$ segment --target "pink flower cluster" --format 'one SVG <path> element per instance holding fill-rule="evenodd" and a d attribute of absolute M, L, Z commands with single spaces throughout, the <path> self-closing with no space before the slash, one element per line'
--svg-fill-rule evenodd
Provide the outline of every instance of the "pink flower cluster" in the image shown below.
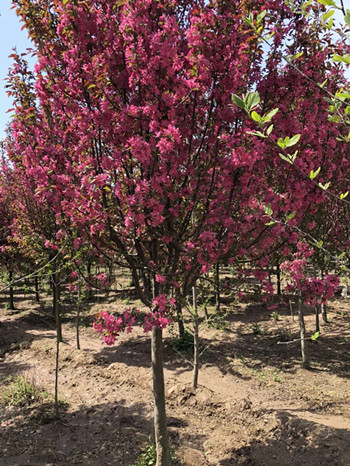
<path fill-rule="evenodd" d="M 286 291 L 292 292 L 301 291 L 306 304 L 310 304 L 314 306 L 318 304 L 324 304 L 333 297 L 336 290 L 339 284 L 339 278 L 333 275 L 327 275 L 323 278 L 311 276 L 307 276 L 306 271 L 306 260 L 296 259 L 295 260 L 281 264 L 281 269 L 288 273 L 291 280 L 291 283 L 286 287 Z"/>
<path fill-rule="evenodd" d="M 121 315 L 117 316 L 111 314 L 106 311 L 102 311 L 96 316 L 96 320 L 93 324 L 93 328 L 96 332 L 101 334 L 104 341 L 108 346 L 113 345 L 121 332 L 125 331 L 130 334 L 135 321 L 135 317 L 133 314 L 141 312 L 138 310 L 132 310 L 128 308 Z M 154 312 L 150 312 L 145 316 L 144 323 L 144 331 L 147 332 L 152 330 L 153 326 L 163 329 L 167 327 L 168 324 L 172 322 L 172 318 L 169 314 L 172 308 L 175 304 L 175 297 L 168 300 L 167 295 L 163 294 L 156 297 L 153 301 L 155 308 Z"/>
<path fill-rule="evenodd" d="M 129 308 L 124 311 L 122 315 L 116 317 L 106 311 L 102 311 L 96 316 L 96 320 L 93 324 L 93 329 L 97 332 L 101 334 L 104 341 L 109 347 L 114 344 L 117 337 L 123 331 L 130 333 L 136 317 L 131 314 L 139 312 L 138 310 L 132 310 Z"/>

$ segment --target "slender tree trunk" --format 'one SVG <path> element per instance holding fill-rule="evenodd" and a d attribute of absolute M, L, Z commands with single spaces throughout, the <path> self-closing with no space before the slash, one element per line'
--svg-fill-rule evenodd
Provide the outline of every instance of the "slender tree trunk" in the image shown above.
<path fill-rule="evenodd" d="M 59 333 L 59 327 L 57 327 L 56 334 L 56 351 L 55 372 L 55 386 L 54 393 L 55 413 L 55 418 L 58 419 L 59 417 L 59 413 L 58 392 L 58 387 L 59 367 L 59 353 L 61 338 L 61 333 Z"/>
<path fill-rule="evenodd" d="M 37 275 L 35 278 L 35 298 L 36 302 L 40 302 L 39 289 L 39 281 Z"/>
<path fill-rule="evenodd" d="M 193 389 L 196 389 L 198 385 L 199 363 L 199 330 L 198 313 L 197 296 L 197 292 L 196 285 L 194 285 L 193 290 L 193 317 L 194 339 L 194 349 L 193 372 L 193 381 L 192 385 Z"/>
<path fill-rule="evenodd" d="M 319 315 L 320 308 L 318 304 L 315 307 L 315 332 L 320 332 L 320 328 Z"/>
<path fill-rule="evenodd" d="M 322 320 L 325 324 L 329 323 L 328 320 L 327 312 L 327 308 L 326 304 L 321 304 L 321 310 Z M 324 282 L 324 272 L 325 271 L 321 270 L 321 277 Z"/>
<path fill-rule="evenodd" d="M 277 294 L 280 295 L 281 295 L 281 282 L 280 265 L 278 260 L 277 263 L 276 270 L 277 288 Z"/>
<path fill-rule="evenodd" d="M 183 320 L 182 307 L 181 302 L 179 302 L 177 301 L 176 305 L 177 317 L 179 333 L 179 337 L 181 338 L 185 333 L 184 323 Z"/>
<path fill-rule="evenodd" d="M 289 298 L 289 305 L 292 319 L 294 322 L 294 315 L 293 306 L 291 301 Z"/>
<path fill-rule="evenodd" d="M 9 298 L 10 300 L 9 305 L 9 309 L 11 310 L 15 310 L 14 299 L 14 289 L 12 285 L 10 285 L 9 292 Z M 9 283 L 11 284 L 13 280 L 13 272 L 11 267 L 9 270 L 8 280 L 9 278 Z"/>
<path fill-rule="evenodd" d="M 153 386 L 154 402 L 154 416 L 155 440 L 157 455 L 157 461 L 156 466 L 170 466 L 170 452 L 166 418 L 165 399 L 163 364 L 162 333 L 163 330 L 153 325 L 152 332 L 151 355 L 152 359 Z"/>
<path fill-rule="evenodd" d="M 305 326 L 303 310 L 303 304 L 301 295 L 301 291 L 299 291 L 298 304 L 298 316 L 299 320 L 300 338 L 301 345 L 302 363 L 302 367 L 306 369 L 310 368 L 310 362 L 309 358 L 307 340 L 305 339 L 306 335 L 306 331 Z"/>
<path fill-rule="evenodd" d="M 52 273 L 51 278 L 52 282 L 53 304 L 53 314 L 55 318 L 57 333 L 57 337 L 61 343 L 63 341 L 62 334 L 62 329 L 60 311 L 59 298 L 60 300 L 59 286 L 56 275 L 55 273 Z"/>
<path fill-rule="evenodd" d="M 87 266 L 87 273 L 88 279 L 90 279 L 91 273 L 91 268 L 92 266 L 91 261 L 88 261 Z M 93 290 L 91 287 L 88 291 L 88 298 L 91 298 L 93 295 Z"/>
<path fill-rule="evenodd" d="M 79 282 L 78 284 L 78 300 L 77 307 L 76 326 L 76 341 L 77 349 L 80 350 L 80 334 L 79 330 L 80 326 L 80 308 L 81 290 L 81 286 Z"/>
<path fill-rule="evenodd" d="M 206 322 L 208 322 L 209 318 L 208 310 L 207 308 L 207 304 L 205 304 L 204 307 L 204 313 Z"/>
<path fill-rule="evenodd" d="M 218 262 L 215 266 L 215 288 L 216 286 L 215 297 L 216 304 L 215 308 L 217 314 L 218 313 L 220 312 L 220 269 L 219 264 Z"/>

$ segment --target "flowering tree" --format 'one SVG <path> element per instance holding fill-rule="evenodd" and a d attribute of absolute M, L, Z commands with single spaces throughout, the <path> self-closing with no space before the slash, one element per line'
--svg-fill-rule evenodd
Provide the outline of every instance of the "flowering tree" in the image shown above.
<path fill-rule="evenodd" d="M 324 116 L 322 95 L 310 88 L 310 81 L 323 82 L 326 74 L 333 78 L 331 66 L 326 67 L 327 55 L 308 32 L 308 23 L 281 0 L 264 2 L 264 10 L 260 1 L 184 0 L 100 0 L 90 3 L 73 0 L 14 0 L 36 47 L 37 63 L 33 75 L 17 56 L 10 76 L 10 91 L 15 101 L 15 117 L 12 127 L 14 141 L 9 145 L 9 154 L 15 164 L 23 168 L 36 198 L 51 209 L 60 238 L 65 238 L 78 249 L 83 241 L 88 241 L 103 254 L 117 257 L 117 262 L 130 268 L 139 297 L 150 310 L 145 323 L 146 330 L 152 330 L 152 359 L 155 405 L 155 434 L 159 466 L 170 462 L 166 427 L 164 387 L 162 365 L 162 330 L 167 324 L 172 306 L 189 294 L 199 276 L 207 272 L 219 260 L 228 260 L 233 264 L 242 259 L 256 262 L 257 269 L 266 267 L 270 255 L 278 248 L 287 256 L 298 235 L 280 222 L 271 222 L 271 215 L 297 226 L 326 195 L 299 172 L 317 168 L 322 158 L 325 179 L 336 172 L 336 165 L 327 158 L 324 141 L 332 146 L 338 134 Z M 112 343 L 120 330 L 131 328 L 133 316 L 127 311 L 119 319 L 102 314 L 95 326 Z M 303 78 L 291 66 L 283 67 L 281 56 L 288 36 L 292 53 L 304 49 Z M 273 52 L 265 61 L 261 32 L 273 33 Z M 286 167 L 279 153 L 289 160 L 288 149 L 294 145 L 299 157 Z M 261 125 L 275 123 L 264 132 L 257 132 L 254 121 Z M 243 96 L 235 101 L 239 106 L 232 105 L 232 95 Z M 251 92 L 255 88 L 263 99 Z M 340 149 L 338 157 L 343 157 L 344 150 Z"/>

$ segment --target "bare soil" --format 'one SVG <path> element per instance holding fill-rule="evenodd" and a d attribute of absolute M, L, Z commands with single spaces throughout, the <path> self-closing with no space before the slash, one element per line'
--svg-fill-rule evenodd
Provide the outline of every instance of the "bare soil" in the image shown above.
<path fill-rule="evenodd" d="M 301 369 L 298 341 L 288 343 L 297 337 L 297 319 L 293 320 L 288 309 L 278 308 L 279 320 L 273 319 L 269 310 L 261 303 L 238 304 L 225 308 L 226 315 L 216 321 L 215 327 L 203 324 L 201 328 L 201 365 L 198 390 L 191 389 L 191 351 L 177 352 L 174 348 L 176 325 L 165 332 L 164 349 L 168 423 L 172 449 L 179 463 L 190 466 L 220 465 L 295 466 L 350 465 L 350 355 L 349 300 L 345 299 L 331 303 L 329 310 L 330 323 L 322 325 L 320 338 L 310 342 L 312 370 Z M 117 312 L 127 307 L 113 295 L 103 302 L 90 303 L 83 315 L 83 325 L 80 330 L 81 350 L 76 349 L 74 321 L 67 318 L 63 326 L 64 343 L 60 345 L 60 364 L 59 389 L 61 417 L 58 421 L 54 419 L 52 395 L 24 406 L 1 406 L 0 411 L 0 465 L 134 465 L 145 447 L 150 444 L 153 430 L 152 383 L 150 365 L 150 336 L 137 327 L 131 335 L 122 335 L 114 347 L 106 347 L 91 328 L 92 316 L 102 309 Z M 54 389 L 55 347 L 55 332 L 48 305 L 38 305 L 26 297 L 21 300 L 17 297 L 17 311 L 6 310 L 4 300 L 0 311 L 0 400 L 17 374 L 22 376 L 51 395 Z M 314 317 L 311 311 L 305 321 L 310 335 L 314 332 Z M 127 304 L 138 306 L 137 301 Z"/>

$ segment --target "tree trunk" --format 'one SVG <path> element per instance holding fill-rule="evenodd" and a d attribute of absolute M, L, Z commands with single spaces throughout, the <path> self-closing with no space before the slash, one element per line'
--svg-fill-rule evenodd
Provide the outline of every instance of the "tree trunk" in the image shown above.
<path fill-rule="evenodd" d="M 315 332 L 320 332 L 320 326 L 319 317 L 319 313 L 320 309 L 318 303 L 315 307 Z"/>
<path fill-rule="evenodd" d="M 207 304 L 205 304 L 204 307 L 204 313 L 206 322 L 208 323 L 209 319 L 208 309 L 207 308 Z"/>
<path fill-rule="evenodd" d="M 301 345 L 302 361 L 302 367 L 306 369 L 310 368 L 310 362 L 309 358 L 307 341 L 305 338 L 306 332 L 303 311 L 303 306 L 301 294 L 301 291 L 299 291 L 298 304 L 298 316 L 299 320 L 300 338 Z"/>
<path fill-rule="evenodd" d="M 62 337 L 60 332 L 59 331 L 59 327 L 57 327 L 56 336 L 56 351 L 55 372 L 55 388 L 54 393 L 55 413 L 55 418 L 58 419 L 59 417 L 59 412 L 58 393 L 58 387 L 59 367 L 59 347 L 61 340 Z"/>
<path fill-rule="evenodd" d="M 57 278 L 55 273 L 52 273 L 51 278 L 52 282 L 53 304 L 53 314 L 55 318 L 57 333 L 57 337 L 60 343 L 61 342 L 63 341 L 62 334 L 62 329 L 60 311 L 60 305 L 59 301 L 60 297 L 59 288 L 59 283 L 57 282 Z"/>
<path fill-rule="evenodd" d="M 164 375 L 163 370 L 162 329 L 161 329 L 153 325 L 152 332 L 151 355 L 152 359 L 153 386 L 154 404 L 154 416 L 155 440 L 157 455 L 157 461 L 156 466 L 170 466 L 170 452 L 168 435 L 167 430 L 166 412 L 165 405 Z"/>
<path fill-rule="evenodd" d="M 196 285 L 194 285 L 193 290 L 193 316 L 194 338 L 194 350 L 193 373 L 193 381 L 192 385 L 193 389 L 196 389 L 198 385 L 199 362 L 199 330 L 198 313 L 197 296 L 197 292 Z"/>
<path fill-rule="evenodd" d="M 9 298 L 10 300 L 9 305 L 9 309 L 11 310 L 15 310 L 14 299 L 14 289 L 12 285 L 11 284 L 13 280 L 13 272 L 11 267 L 9 270 L 9 281 L 10 285 L 9 290 Z"/>
<path fill-rule="evenodd" d="M 277 294 L 280 295 L 281 295 L 281 282 L 280 265 L 278 260 L 277 263 L 276 270 L 277 288 Z"/>
<path fill-rule="evenodd" d="M 217 263 L 215 267 L 215 285 L 216 289 L 215 296 L 216 305 L 215 307 L 216 313 L 219 313 L 220 311 L 220 270 L 219 263 Z"/>
<path fill-rule="evenodd" d="M 329 323 L 328 321 L 327 312 L 327 308 L 326 304 L 321 304 L 321 310 L 322 320 L 325 324 Z"/>
<path fill-rule="evenodd" d="M 37 275 L 35 278 L 35 298 L 36 302 L 40 302 L 39 289 L 39 283 Z"/>
<path fill-rule="evenodd" d="M 76 341 L 77 349 L 80 350 L 80 335 L 79 331 L 80 323 L 80 309 L 81 291 L 81 285 L 79 281 L 78 286 L 78 298 L 77 307 L 76 326 Z"/>
<path fill-rule="evenodd" d="M 179 337 L 181 338 L 185 333 L 185 330 L 183 320 L 182 307 L 181 303 L 177 301 L 176 303 L 177 317 L 179 333 Z"/>

